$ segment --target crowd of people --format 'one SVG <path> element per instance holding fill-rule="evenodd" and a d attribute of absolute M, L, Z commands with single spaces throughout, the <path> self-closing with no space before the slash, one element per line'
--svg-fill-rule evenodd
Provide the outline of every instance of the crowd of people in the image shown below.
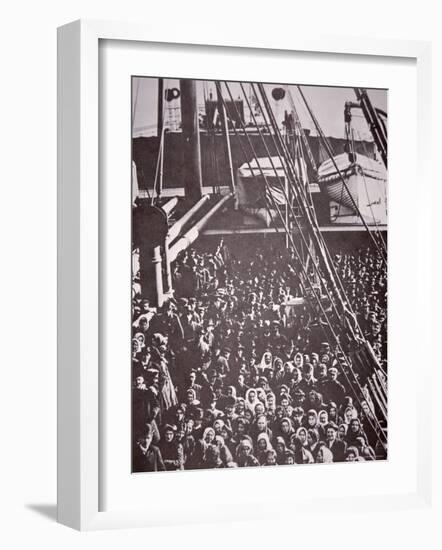
<path fill-rule="evenodd" d="M 132 390 L 133 472 L 362 461 L 386 458 L 386 450 L 380 442 L 371 404 L 354 393 L 340 370 L 338 353 L 324 338 L 320 322 L 303 299 L 295 263 L 287 252 L 278 247 L 255 248 L 234 256 L 221 241 L 215 251 L 188 249 L 175 261 L 173 273 L 174 297 L 157 310 L 145 299 L 135 278 L 133 288 Z M 335 265 L 358 321 L 380 362 L 386 369 L 386 272 L 374 250 L 365 249 L 335 255 Z"/>

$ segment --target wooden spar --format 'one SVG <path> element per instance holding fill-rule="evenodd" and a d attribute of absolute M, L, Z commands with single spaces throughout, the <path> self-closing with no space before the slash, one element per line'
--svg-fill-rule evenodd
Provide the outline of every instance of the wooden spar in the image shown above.
<path fill-rule="evenodd" d="M 171 199 L 166 203 L 162 206 L 162 210 L 168 215 L 170 214 L 177 204 L 178 202 L 178 197 L 175 197 Z"/>
<path fill-rule="evenodd" d="M 159 165 L 157 166 L 158 180 L 155 177 L 156 183 L 151 204 L 154 204 L 155 192 L 157 197 L 161 197 L 163 175 L 164 153 L 164 118 L 163 114 L 164 98 L 164 82 L 162 78 L 158 78 L 158 90 L 157 113 L 157 123 L 158 145 L 158 159 Z"/>
<path fill-rule="evenodd" d="M 163 286 L 162 273 L 162 263 L 161 250 L 160 246 L 156 246 L 153 250 L 153 254 L 152 261 L 154 270 L 155 278 L 155 289 L 156 307 L 162 307 L 164 300 Z"/>
<path fill-rule="evenodd" d="M 205 195 L 193 206 L 178 220 L 175 223 L 169 230 L 164 243 L 164 255 L 165 277 L 166 288 L 165 293 L 170 296 L 173 294 L 171 268 L 171 264 L 170 245 L 178 236 L 184 226 L 203 205 L 209 200 L 210 196 L 209 195 Z"/>
<path fill-rule="evenodd" d="M 175 240 L 178 236 L 183 227 L 192 217 L 209 199 L 211 195 L 205 195 L 194 205 L 178 220 L 174 224 L 169 230 L 168 234 L 168 238 L 170 243 Z"/>
<path fill-rule="evenodd" d="M 169 248 L 169 261 L 173 262 L 181 251 L 183 251 L 189 247 L 199 236 L 203 228 L 209 220 L 228 200 L 232 198 L 232 193 L 220 198 L 216 204 L 198 221 L 180 238 Z"/>
<path fill-rule="evenodd" d="M 158 97 L 157 120 L 157 133 L 159 140 L 162 134 L 164 121 L 163 118 L 164 93 L 164 82 L 162 78 L 158 78 Z"/>
<path fill-rule="evenodd" d="M 164 255 L 165 277 L 165 290 L 163 296 L 169 296 L 169 297 L 173 295 L 173 290 L 172 275 L 171 268 L 170 251 L 169 253 L 170 247 L 170 240 L 169 236 L 166 236 L 164 246 Z"/>
<path fill-rule="evenodd" d="M 181 110 L 185 166 L 184 182 L 185 196 L 191 203 L 199 200 L 202 196 L 202 183 L 201 154 L 199 128 L 197 101 L 196 81 L 191 79 L 181 79 L 180 84 Z"/>
<path fill-rule="evenodd" d="M 227 118 L 227 114 L 223 100 L 222 96 L 221 85 L 218 81 L 216 84 L 218 106 L 218 110 L 220 117 L 223 135 L 224 136 L 225 152 L 227 159 L 229 167 L 230 181 L 230 189 L 233 194 L 235 191 L 235 180 L 230 141 L 228 123 Z"/>

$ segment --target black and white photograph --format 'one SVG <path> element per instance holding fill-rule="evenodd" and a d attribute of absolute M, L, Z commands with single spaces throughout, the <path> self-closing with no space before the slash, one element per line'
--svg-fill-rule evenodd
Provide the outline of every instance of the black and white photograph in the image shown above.
<path fill-rule="evenodd" d="M 388 459 L 387 330 L 388 89 L 298 84 L 288 75 L 288 83 L 204 80 L 159 76 L 133 76 L 131 84 L 132 156 L 132 262 L 131 301 L 132 473 L 376 461 Z"/>

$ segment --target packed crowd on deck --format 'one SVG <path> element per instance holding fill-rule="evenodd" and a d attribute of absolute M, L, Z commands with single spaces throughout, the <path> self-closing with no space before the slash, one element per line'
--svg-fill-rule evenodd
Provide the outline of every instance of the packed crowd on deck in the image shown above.
<path fill-rule="evenodd" d="M 337 351 L 325 340 L 320 318 L 303 301 L 295 262 L 286 251 L 276 247 L 248 250 L 235 257 L 222 242 L 212 251 L 189 249 L 178 258 L 173 267 L 174 297 L 158 309 L 142 298 L 140 286 L 135 276 L 133 287 L 132 392 L 133 472 L 362 461 L 384 459 L 386 455 L 370 404 L 353 392 L 339 366 Z M 373 249 L 364 249 L 334 255 L 335 265 L 360 326 L 381 364 L 386 370 L 387 273 Z"/>

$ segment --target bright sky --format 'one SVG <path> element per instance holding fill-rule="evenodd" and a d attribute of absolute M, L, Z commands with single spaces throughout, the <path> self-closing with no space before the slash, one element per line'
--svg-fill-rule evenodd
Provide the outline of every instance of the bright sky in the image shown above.
<path fill-rule="evenodd" d="M 352 87 L 302 86 L 302 90 L 326 136 L 344 137 L 344 105 L 346 101 L 356 101 L 356 97 Z M 139 136 L 156 135 L 157 103 L 158 78 L 137 77 L 133 79 L 133 98 L 132 102 L 133 124 L 133 136 Z M 301 97 L 295 85 L 291 85 L 290 89 L 295 105 L 304 127 L 309 128 L 314 132 L 314 128 Z M 281 86 L 281 84 L 266 84 L 265 88 L 272 105 L 277 120 L 281 121 L 284 115 L 284 110 L 291 111 L 291 105 L 287 97 L 278 102 L 272 99 L 271 92 L 274 87 Z M 353 126 L 357 138 L 373 140 L 361 111 L 353 110 Z M 367 89 L 369 96 L 373 104 L 387 112 L 387 90 L 381 90 Z M 198 81 L 197 87 L 199 104 L 203 105 L 205 96 L 212 92 L 214 99 L 216 95 L 216 90 L 213 81 Z M 237 98 L 243 94 L 238 83 L 231 83 L 230 86 L 233 97 Z M 174 112 L 179 116 L 180 99 L 165 103 L 167 107 L 174 108 Z M 165 79 L 164 88 L 179 88 L 179 80 Z M 249 119 L 248 111 L 245 103 L 245 118 Z M 225 89 L 223 94 L 228 100 L 228 95 Z M 248 94 L 248 85 L 244 85 Z"/>

